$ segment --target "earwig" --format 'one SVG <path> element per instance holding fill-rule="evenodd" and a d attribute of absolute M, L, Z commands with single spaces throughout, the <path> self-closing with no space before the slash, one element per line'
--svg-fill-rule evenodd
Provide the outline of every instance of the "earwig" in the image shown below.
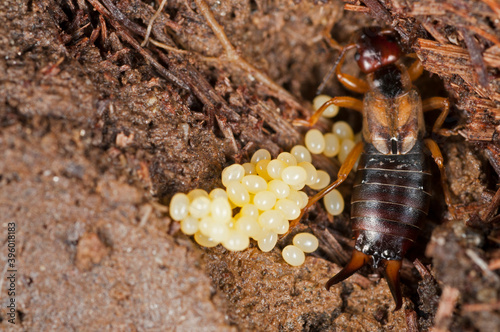
<path fill-rule="evenodd" d="M 349 90 L 364 94 L 363 101 L 350 97 L 335 97 L 325 103 L 307 120 L 296 120 L 293 124 L 313 126 L 327 107 L 333 105 L 354 109 L 363 115 L 362 141 L 355 146 L 339 170 L 337 180 L 310 199 L 307 205 L 302 211 L 298 222 L 306 210 L 344 181 L 352 169 L 356 161 L 360 156 L 351 199 L 351 220 L 355 243 L 353 254 L 348 264 L 325 284 L 327 289 L 351 276 L 366 264 L 371 263 L 374 267 L 383 266 L 384 274 L 396 304 L 395 311 L 402 307 L 402 296 L 400 286 L 400 270 L 404 255 L 416 240 L 428 213 L 430 201 L 431 174 L 426 149 L 430 152 L 440 171 L 446 202 L 450 205 L 450 196 L 444 171 L 442 155 L 436 143 L 431 138 L 425 138 L 424 112 L 435 109 L 442 109 L 433 127 L 432 132 L 447 135 L 448 131 L 440 128 L 449 112 L 449 104 L 446 98 L 434 97 L 423 101 L 412 83 L 424 70 L 418 59 L 407 69 L 400 60 L 404 56 L 393 30 L 372 27 L 363 29 L 355 43 L 345 46 L 341 51 L 335 71 L 337 79 Z M 366 75 L 367 81 L 343 73 L 341 69 L 346 53 L 352 49 L 356 49 L 355 59 L 360 69 Z"/>

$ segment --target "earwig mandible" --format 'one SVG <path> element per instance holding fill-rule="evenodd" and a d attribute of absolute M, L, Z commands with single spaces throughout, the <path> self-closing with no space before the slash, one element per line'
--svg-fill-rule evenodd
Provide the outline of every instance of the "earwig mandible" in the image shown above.
<path fill-rule="evenodd" d="M 327 289 L 351 276 L 366 264 L 372 263 L 374 267 L 381 266 L 396 304 L 396 311 L 402 306 L 399 271 L 405 254 L 415 241 L 429 210 L 431 179 L 430 166 L 424 149 L 429 150 L 440 171 L 446 202 L 450 207 L 450 196 L 443 165 L 443 158 L 437 144 L 431 138 L 425 138 L 424 112 L 436 109 L 442 109 L 432 129 L 433 133 L 449 135 L 449 131 L 441 127 L 449 111 L 449 103 L 447 98 L 435 97 L 423 100 L 411 83 L 423 73 L 423 67 L 417 58 L 407 69 L 400 60 L 404 55 L 399 45 L 394 30 L 370 27 L 362 29 L 356 42 L 342 48 L 335 71 L 338 81 L 351 91 L 365 94 L 363 101 L 347 96 L 334 97 L 323 105 L 307 120 L 295 120 L 294 125 L 312 126 L 316 123 L 324 110 L 331 105 L 357 110 L 363 115 L 362 141 L 355 146 L 339 170 L 337 180 L 311 198 L 298 219 L 291 224 L 291 228 L 298 222 L 306 210 L 344 181 L 352 169 L 357 159 L 361 156 L 356 174 L 351 201 L 351 219 L 355 242 L 355 246 L 350 262 L 326 283 Z M 347 50 L 356 49 L 355 59 L 360 69 L 366 76 L 366 81 L 341 72 Z"/>

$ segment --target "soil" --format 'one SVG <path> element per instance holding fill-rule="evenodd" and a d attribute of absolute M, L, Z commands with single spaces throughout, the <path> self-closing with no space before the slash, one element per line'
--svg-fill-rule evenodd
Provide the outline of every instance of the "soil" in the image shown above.
<path fill-rule="evenodd" d="M 500 110 L 500 7 L 490 1 L 420 2 L 410 8 L 408 2 L 390 1 L 339 2 L 278 0 L 274 1 L 208 1 L 210 10 L 237 51 L 233 57 L 209 25 L 199 6 L 200 1 L 168 1 L 151 29 L 151 37 L 168 48 L 151 42 L 141 47 L 147 25 L 161 2 L 93 0 L 54 0 L 26 1 L 7 0 L 0 4 L 0 222 L 2 231 L 0 329 L 16 331 L 72 330 L 155 331 L 163 330 L 202 331 L 266 330 L 273 331 L 420 331 L 500 331 L 500 235 L 496 210 L 500 198 L 498 194 Z M 437 170 L 430 220 L 417 245 L 403 262 L 402 277 L 405 300 L 403 309 L 393 313 L 394 304 L 385 280 L 368 267 L 327 292 L 323 284 L 347 262 L 352 248 L 348 209 L 339 217 L 331 218 L 319 204 L 312 209 L 298 228 L 312 232 L 320 239 L 320 248 L 298 269 L 283 262 L 280 250 L 291 241 L 285 237 L 271 253 L 261 253 L 254 244 L 244 252 L 232 253 L 220 248 L 200 248 L 168 217 L 168 201 L 175 192 L 221 187 L 221 169 L 235 162 L 246 162 L 254 151 L 264 146 L 275 156 L 301 141 L 303 130 L 290 125 L 293 119 L 310 115 L 310 101 L 339 53 L 326 42 L 322 32 L 327 25 L 340 45 L 346 45 L 359 26 L 393 25 L 408 50 L 416 52 L 428 73 L 416 82 L 424 97 L 449 96 L 453 105 L 446 128 L 460 127 L 459 136 L 435 137 L 443 153 L 453 206 L 446 206 Z M 313 163 L 335 175 L 340 164 L 318 156 Z M 332 78 L 324 89 L 330 95 L 351 95 Z M 9 267 L 8 235 L 15 223 L 15 262 Z M 338 115 L 359 130 L 360 118 L 344 109 Z M 354 61 L 347 60 L 343 70 L 359 76 Z M 12 324 L 7 306 L 14 297 L 17 310 Z M 348 202 L 351 180 L 339 187 Z M 16 269 L 13 286 L 7 277 Z M 8 294 L 14 285 L 15 296 Z"/>

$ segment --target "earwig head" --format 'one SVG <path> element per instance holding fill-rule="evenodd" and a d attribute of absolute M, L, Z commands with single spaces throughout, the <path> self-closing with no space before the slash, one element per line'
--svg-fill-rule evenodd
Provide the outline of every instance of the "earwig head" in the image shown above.
<path fill-rule="evenodd" d="M 357 51 L 355 55 L 355 58 L 361 70 L 366 74 L 371 73 L 382 67 L 395 62 L 402 56 L 402 51 L 398 43 L 394 31 L 375 27 L 370 27 L 361 29 L 359 37 L 355 44 Z"/>
<path fill-rule="evenodd" d="M 394 310 L 395 311 L 399 310 L 402 306 L 402 295 L 400 285 L 400 275 L 399 271 L 402 264 L 401 260 L 382 260 L 381 262 L 384 269 L 384 276 L 388 284 L 394 299 L 396 306 Z M 373 261 L 372 257 L 362 252 L 355 249 L 349 262 L 343 269 L 326 283 L 327 291 L 332 286 L 346 279 L 351 276 L 365 265 Z"/>

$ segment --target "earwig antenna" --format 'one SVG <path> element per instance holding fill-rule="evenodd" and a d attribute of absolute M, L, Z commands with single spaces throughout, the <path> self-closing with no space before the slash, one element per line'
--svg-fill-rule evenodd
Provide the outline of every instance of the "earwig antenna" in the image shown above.
<path fill-rule="evenodd" d="M 317 95 L 321 94 L 327 83 L 336 69 L 339 64 L 345 55 L 347 51 L 357 46 L 355 45 L 357 44 L 348 44 L 342 48 L 338 57 L 327 74 L 323 79 L 321 83 L 316 92 L 316 96 Z"/>

